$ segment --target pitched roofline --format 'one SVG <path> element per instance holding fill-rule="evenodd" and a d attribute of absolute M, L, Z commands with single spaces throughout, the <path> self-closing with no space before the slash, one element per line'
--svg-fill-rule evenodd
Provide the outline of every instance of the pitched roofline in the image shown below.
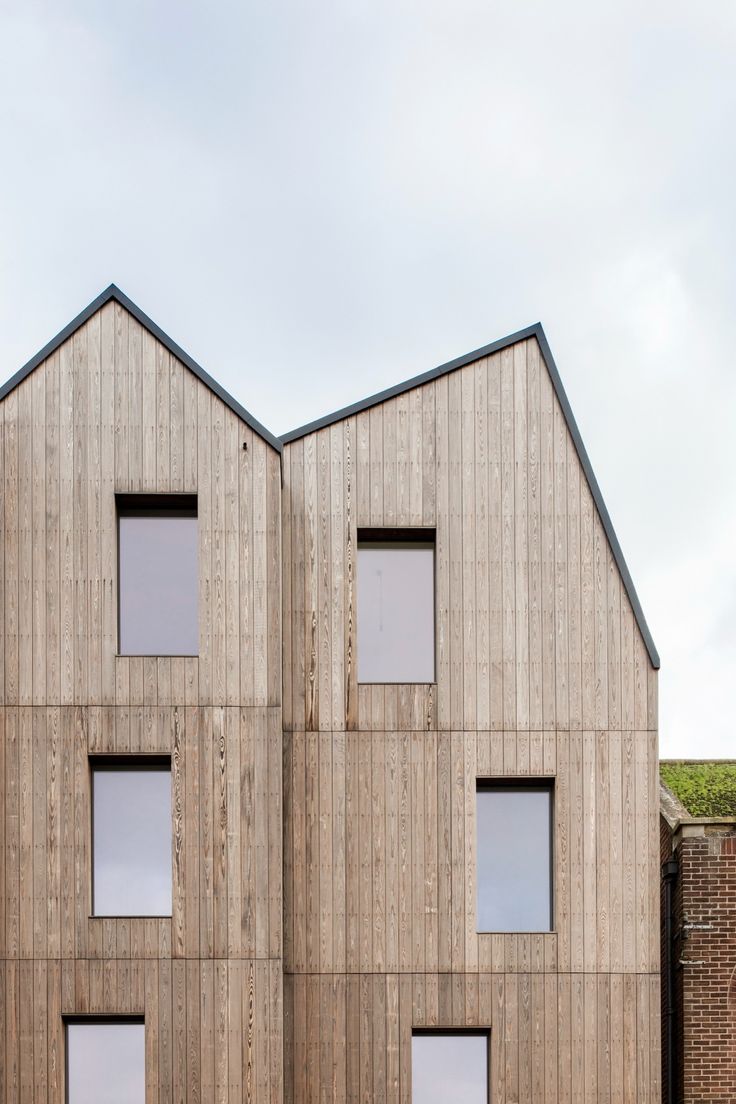
<path fill-rule="evenodd" d="M 541 330 L 541 324 L 537 323 L 491 343 L 481 348 L 466 354 L 343 408 L 281 435 L 282 444 L 286 444 L 386 401 L 491 354 L 502 350 L 518 342 L 537 335 Z"/>
<path fill-rule="evenodd" d="M 46 359 L 95 313 L 110 300 L 116 301 L 207 386 L 239 417 L 280 454 L 283 446 L 308 434 L 342 420 L 523 340 L 535 337 L 538 343 L 605 531 L 652 665 L 657 670 L 660 666 L 660 659 L 648 626 L 619 542 L 584 445 L 541 323 L 534 324 L 401 383 L 278 437 L 274 435 L 259 422 L 131 300 L 112 283 L 0 388 L 0 401 Z"/>
<path fill-rule="evenodd" d="M 653 668 L 660 669 L 660 660 L 619 542 L 593 470 L 541 323 L 536 323 L 451 361 L 282 435 L 280 439 L 284 445 L 388 400 L 519 342 L 534 337 L 538 343 L 596 506 Z"/>
<path fill-rule="evenodd" d="M 108 302 L 115 301 L 125 308 L 131 315 L 211 390 L 244 422 L 280 454 L 283 448 L 280 439 L 268 430 L 243 407 L 203 368 L 175 342 L 131 300 L 116 286 L 116 285 L 111 284 L 5 383 L 0 388 L 0 401 L 19 384 L 40 364 L 58 349 L 83 324 Z"/>

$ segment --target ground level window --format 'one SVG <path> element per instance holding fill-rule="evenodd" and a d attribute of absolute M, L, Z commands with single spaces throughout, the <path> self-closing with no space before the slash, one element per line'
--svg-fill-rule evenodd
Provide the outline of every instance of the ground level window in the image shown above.
<path fill-rule="evenodd" d="M 416 1030 L 412 1038 L 412 1104 L 485 1104 L 489 1103 L 489 1033 L 485 1031 L 422 1031 Z"/>
<path fill-rule="evenodd" d="M 67 1104 L 145 1104 L 145 1030 L 143 1020 L 91 1019 L 68 1019 L 66 1026 Z"/>

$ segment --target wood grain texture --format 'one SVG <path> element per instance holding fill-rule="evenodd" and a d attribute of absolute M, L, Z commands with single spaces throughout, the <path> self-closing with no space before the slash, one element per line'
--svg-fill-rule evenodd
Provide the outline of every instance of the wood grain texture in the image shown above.
<path fill-rule="evenodd" d="M 0 441 L 3 641 L 0 705 L 203 705 L 280 706 L 281 693 L 281 534 L 280 461 L 277 453 L 237 417 L 118 304 L 111 301 L 3 400 Z M 115 493 L 177 493 L 197 493 L 199 518 L 200 628 L 199 655 L 192 660 L 117 656 L 117 577 Z"/>
<path fill-rule="evenodd" d="M 539 346 L 532 338 L 285 446 L 284 468 L 285 650 L 292 664 L 284 683 L 285 772 L 285 958 L 286 1100 L 411 1100 L 411 1027 L 484 1025 L 491 1030 L 491 1098 L 494 1102 L 659 1100 L 658 1075 L 646 1057 L 657 1044 L 644 1003 L 660 980 L 655 900 L 658 874 L 652 821 L 657 799 L 656 679 Z M 436 529 L 436 682 L 430 685 L 369 685 L 356 682 L 355 547 L 359 527 L 418 527 Z M 476 921 L 476 780 L 493 778 L 554 780 L 554 930 L 548 934 L 478 933 Z M 337 1063 L 338 1038 L 346 1059 Z"/>
<path fill-rule="evenodd" d="M 65 1099 L 65 1015 L 89 1013 L 146 1017 L 146 1102 L 279 1101 L 283 1100 L 281 590 L 281 485 L 279 456 L 122 307 L 110 301 L 0 403 L 0 1033 L 0 1099 L 62 1103 Z M 199 504 L 200 644 L 196 658 L 117 656 L 117 522 L 114 495 L 119 492 L 196 493 Z M 164 919 L 91 917 L 91 754 L 168 754 L 172 767 L 172 916 Z"/>
<path fill-rule="evenodd" d="M 479 1026 L 490 1028 L 493 1102 L 658 1101 L 657 680 L 536 339 L 531 338 L 305 437 L 278 454 L 116 302 L 108 302 L 0 403 L 0 795 L 0 1099 L 64 1100 L 64 1014 L 92 1012 L 146 1016 L 147 1102 L 272 1101 L 411 1101 L 411 1028 Z M 90 753 L 171 755 L 173 908 L 171 919 L 90 919 Z M 198 494 L 200 653 L 194 658 L 117 656 L 116 493 Z M 432 527 L 436 533 L 436 681 L 427 685 L 365 685 L 357 682 L 357 533 L 366 527 Z M 476 783 L 489 778 L 554 780 L 554 930 L 545 934 L 476 932 Z"/>

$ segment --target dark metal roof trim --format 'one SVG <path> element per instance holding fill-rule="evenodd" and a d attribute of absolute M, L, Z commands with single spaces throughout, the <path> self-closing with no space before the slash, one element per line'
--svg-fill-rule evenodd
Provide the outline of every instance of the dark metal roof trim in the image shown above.
<path fill-rule="evenodd" d="M 653 668 L 660 669 L 660 658 L 648 626 L 619 542 L 593 470 L 541 323 L 537 323 L 455 359 L 324 417 L 307 424 L 281 436 L 281 441 L 286 444 L 395 397 L 453 371 L 529 338 L 536 338 L 583 469 Z"/>
<path fill-rule="evenodd" d="M 0 388 L 0 401 L 30 374 L 40 364 L 52 354 L 81 326 L 103 306 L 111 300 L 118 302 L 148 331 L 207 386 L 244 422 L 280 454 L 283 446 L 280 439 L 269 431 L 246 410 L 212 377 L 115 285 L 111 284 Z"/>
<path fill-rule="evenodd" d="M 539 345 L 616 562 L 653 667 L 660 668 L 660 660 L 617 537 L 541 324 L 534 324 L 401 383 L 278 437 L 274 435 L 261 424 L 115 285 L 111 284 L 0 388 L 0 401 L 46 359 L 95 313 L 110 300 L 117 301 L 146 329 L 220 398 L 229 408 L 280 454 L 283 450 L 283 445 L 379 404 L 528 338 L 535 337 Z"/>
<path fill-rule="evenodd" d="M 538 324 L 526 328 L 474 351 L 464 355 L 350 405 L 333 413 L 315 420 L 281 436 L 282 443 L 286 444 L 381 403 L 431 381 L 452 371 L 535 335 L 542 326 Z"/>
<path fill-rule="evenodd" d="M 627 594 L 653 668 L 660 669 L 660 658 L 641 606 L 638 596 L 599 486 L 581 436 L 541 323 L 535 327 L 538 342 L 571 436 L 577 452 Z"/>

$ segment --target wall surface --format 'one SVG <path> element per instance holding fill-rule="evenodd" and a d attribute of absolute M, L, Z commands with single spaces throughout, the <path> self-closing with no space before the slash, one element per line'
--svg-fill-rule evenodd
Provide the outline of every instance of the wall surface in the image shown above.
<path fill-rule="evenodd" d="M 731 1104 L 736 1098 L 736 832 L 717 826 L 707 830 L 700 826 L 698 835 L 677 835 L 674 855 L 679 867 L 674 898 L 674 913 L 676 970 L 677 1047 L 676 1058 L 677 1104 Z M 668 831 L 671 853 L 673 836 Z"/>
<path fill-rule="evenodd" d="M 122 305 L 111 299 L 0 401 L 0 795 L 0 1099 L 19 1103 L 64 1100 L 64 1014 L 144 1014 L 149 1104 L 161 1101 L 410 1101 L 412 1027 L 481 1025 L 490 1029 L 492 1102 L 660 1102 L 657 712 L 656 676 L 536 338 L 523 341 L 290 443 L 280 456 Z M 192 658 L 117 656 L 117 551 L 114 495 L 123 492 L 196 493 L 199 519 L 199 657 Z M 91 918 L 90 753 L 172 755 L 173 913 L 165 920 Z M 424 526 L 436 529 L 436 683 L 361 687 L 356 678 L 356 564 L 358 527 Z M 475 791 L 478 778 L 553 780 L 554 930 L 538 934 L 477 934 L 475 920 Z"/>
<path fill-rule="evenodd" d="M 280 457 L 121 306 L 111 300 L 0 402 L 0 623 L 2 630 L 0 688 L 0 1099 L 18 1103 L 64 1100 L 64 1014 L 78 1013 L 144 1014 L 146 1026 L 147 1104 L 160 1101 L 281 1101 L 283 1072 L 280 571 Z M 172 763 L 173 910 L 171 919 L 91 918 L 89 753 L 168 753 Z M 117 653 L 116 492 L 186 492 L 198 495 L 200 654 L 195 658 L 120 657 Z"/>
<path fill-rule="evenodd" d="M 284 447 L 284 692 L 285 1092 L 287 1101 L 410 1101 L 412 1026 L 489 1026 L 493 1104 L 539 1101 L 660 1101 L 657 680 L 537 341 L 531 338 L 296 440 Z M 356 677 L 356 547 L 358 527 L 436 527 L 436 684 L 360 686 Z M 477 778 L 554 778 L 554 932 L 543 935 L 477 934 L 475 920 L 475 790 Z"/>

